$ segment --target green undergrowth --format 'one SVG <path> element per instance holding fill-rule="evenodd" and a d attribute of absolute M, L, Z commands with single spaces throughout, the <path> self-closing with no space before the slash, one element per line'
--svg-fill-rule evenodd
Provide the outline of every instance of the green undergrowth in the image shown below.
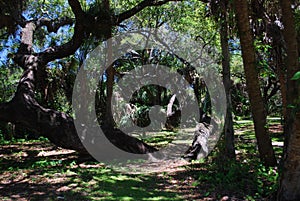
<path fill-rule="evenodd" d="M 277 187 L 278 173 L 277 167 L 271 167 L 267 168 L 262 165 L 258 160 L 240 161 L 230 161 L 222 162 L 218 161 L 212 156 L 211 156 L 199 165 L 199 164 L 194 167 L 193 175 L 196 179 L 195 185 L 201 186 L 205 186 L 206 195 L 214 195 L 212 196 L 218 199 L 221 199 L 223 195 L 232 196 L 244 200 L 269 200 L 273 196 L 276 191 Z"/>
<path fill-rule="evenodd" d="M 252 121 L 246 120 L 244 121 L 239 121 L 234 123 L 235 136 L 236 160 L 226 160 L 222 154 L 217 149 L 212 152 L 209 157 L 201 161 L 201 163 L 195 166 L 201 168 L 195 172 L 198 184 L 207 183 L 207 194 L 214 194 L 215 191 L 220 193 L 216 196 L 219 200 L 223 194 L 233 194 L 245 200 L 269 200 L 276 194 L 278 179 L 278 167 L 265 167 L 259 159 L 255 135 Z M 282 144 L 283 140 L 283 134 L 280 128 L 280 118 L 268 118 L 268 124 L 270 128 L 270 133 L 272 140 L 276 144 Z M 273 146 L 278 162 L 282 155 L 283 147 L 281 146 Z"/>

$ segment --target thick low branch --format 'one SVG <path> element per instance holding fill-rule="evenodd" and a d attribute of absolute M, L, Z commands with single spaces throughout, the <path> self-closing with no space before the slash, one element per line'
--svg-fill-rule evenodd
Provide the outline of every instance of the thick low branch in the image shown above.
<path fill-rule="evenodd" d="M 26 93 L 22 93 L 16 95 L 12 102 L 8 103 L 9 107 L 5 109 L 11 109 L 11 118 L 3 117 L 3 115 L 0 115 L 0 120 L 12 122 L 24 126 L 34 132 L 42 136 L 47 137 L 50 141 L 56 145 L 61 147 L 78 151 L 78 152 L 88 154 L 77 135 L 73 120 L 71 117 L 61 112 L 58 112 L 50 109 L 46 109 L 39 105 L 33 97 Z M 6 108 L 0 106 L 0 113 L 3 114 L 1 110 Z"/>
<path fill-rule="evenodd" d="M 44 108 L 38 104 L 34 97 L 35 95 L 34 91 L 35 89 L 36 73 L 38 69 L 38 65 L 40 64 L 39 57 L 33 56 L 32 55 L 25 58 L 20 57 L 21 61 L 17 62 L 22 64 L 25 70 L 19 82 L 14 98 L 10 102 L 1 104 L 0 107 L 0 121 L 8 121 L 13 123 L 20 124 L 35 132 L 40 134 L 48 138 L 52 142 L 57 145 L 65 148 L 72 149 L 76 150 L 80 152 L 86 152 L 77 135 L 73 120 L 71 117 L 61 112 L 59 112 L 49 109 Z"/>
<path fill-rule="evenodd" d="M 26 68 L 21 78 L 14 98 L 8 103 L 0 104 L 0 121 L 10 122 L 24 126 L 29 129 L 38 134 L 46 137 L 53 143 L 58 146 L 69 149 L 75 150 L 83 154 L 88 154 L 80 139 L 74 124 L 74 119 L 65 113 L 56 111 L 51 109 L 47 109 L 43 107 L 35 100 L 34 95 L 37 68 L 39 69 L 38 65 L 40 64 L 38 57 L 31 56 L 31 57 L 24 61 Z M 129 152 L 142 154 L 156 151 L 156 149 L 139 140 L 120 131 L 110 128 L 104 132 L 107 137 L 114 145 L 123 150 Z"/>
<path fill-rule="evenodd" d="M 62 112 L 44 108 L 37 103 L 36 100 L 27 93 L 21 93 L 16 95 L 14 99 L 9 103 L 0 104 L 0 121 L 10 122 L 22 125 L 40 135 L 48 138 L 51 142 L 60 147 L 75 150 L 82 154 L 88 154 L 85 148 L 82 144 L 75 127 L 73 118 Z M 123 150 L 128 152 L 141 154 L 150 153 L 157 151 L 156 149 L 133 137 L 129 136 L 118 130 L 109 130 L 105 132 L 107 137 L 114 145 Z"/>

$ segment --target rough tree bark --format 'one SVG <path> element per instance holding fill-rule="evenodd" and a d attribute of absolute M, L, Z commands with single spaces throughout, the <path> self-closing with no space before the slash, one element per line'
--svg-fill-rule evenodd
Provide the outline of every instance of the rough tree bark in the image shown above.
<path fill-rule="evenodd" d="M 253 35 L 251 32 L 249 21 L 249 16 L 247 0 L 235 0 L 234 3 L 238 29 L 239 33 L 243 60 L 246 79 L 247 89 L 251 106 L 251 109 L 253 117 L 255 132 L 256 137 L 261 161 L 267 166 L 276 166 L 277 162 L 274 153 L 270 137 L 269 136 L 267 127 L 266 114 L 260 89 L 258 74 L 256 67 L 256 59 L 253 39 Z"/>
<path fill-rule="evenodd" d="M 78 0 L 67 0 L 75 16 L 75 21 L 74 34 L 70 41 L 60 46 L 53 46 L 48 48 L 42 52 L 35 53 L 32 48 L 34 40 L 33 37 L 34 30 L 46 25 L 48 32 L 57 31 L 59 27 L 68 24 L 73 24 L 74 21 L 66 18 L 52 21 L 49 24 L 49 20 L 34 20 L 21 22 L 22 29 L 21 34 L 21 43 L 17 53 L 14 58 L 15 63 L 25 70 L 24 71 L 19 82 L 16 92 L 13 98 L 10 102 L 0 104 L 0 121 L 10 122 L 20 124 L 37 133 L 46 137 L 52 142 L 58 146 L 65 148 L 72 149 L 85 154 L 87 153 L 78 136 L 74 124 L 73 118 L 62 112 L 56 111 L 42 106 L 35 100 L 35 92 L 37 83 L 42 81 L 38 79 L 38 75 L 45 73 L 46 67 L 49 62 L 66 57 L 73 54 L 82 44 L 85 36 L 89 36 L 89 30 L 97 29 L 106 27 L 107 22 L 100 18 L 88 16 L 82 9 Z M 111 137 L 115 145 L 122 149 L 130 152 L 143 153 L 153 152 L 155 149 L 137 139 L 118 131 L 112 130 L 108 136 Z M 110 13 L 112 21 L 109 22 L 111 26 L 115 26 L 119 24 L 124 20 L 134 15 L 138 12 L 149 6 L 159 6 L 171 0 L 156 1 L 152 0 L 144 0 L 133 8 L 125 12 L 118 15 L 114 15 Z M 10 24 L 3 21 L 7 16 L 0 16 L 0 29 Z M 115 133 L 118 135 L 113 135 Z"/>
<path fill-rule="evenodd" d="M 287 107 L 286 110 L 287 114 L 285 122 L 284 132 L 285 136 L 285 145 L 283 161 L 283 168 L 280 180 L 280 184 L 278 192 L 277 200 L 282 201 L 296 201 L 300 200 L 300 131 L 300 110 L 299 112 L 300 104 L 300 85 L 299 80 L 293 80 L 291 79 L 296 72 L 300 71 L 299 64 L 299 56 L 297 38 L 297 34 L 295 24 L 294 13 L 293 15 L 292 5 L 290 0 L 281 0 L 280 3 L 282 10 L 284 28 L 283 32 L 286 45 L 287 56 L 286 60 L 287 74 L 287 95 L 286 99 L 288 103 L 286 104 L 294 107 Z"/>

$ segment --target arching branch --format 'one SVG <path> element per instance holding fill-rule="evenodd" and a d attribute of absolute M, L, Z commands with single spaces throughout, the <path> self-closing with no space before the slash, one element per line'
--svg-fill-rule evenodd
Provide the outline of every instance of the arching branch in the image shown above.
<path fill-rule="evenodd" d="M 68 56 L 75 53 L 76 50 L 80 47 L 83 42 L 85 31 L 85 27 L 84 22 L 85 14 L 81 7 L 81 6 L 78 0 L 68 0 L 69 4 L 71 7 L 76 19 L 76 22 L 72 39 L 68 42 L 60 46 L 55 46 L 47 48 L 44 52 L 40 53 L 41 59 L 44 63 L 47 63 L 56 59 L 60 59 Z"/>
<path fill-rule="evenodd" d="M 152 6 L 160 6 L 174 0 L 172 0 L 145 0 L 138 4 L 134 7 L 118 15 L 114 16 L 114 18 L 115 20 L 113 25 L 118 25 L 125 20 L 133 16 L 144 9 L 144 8 Z M 183 1 L 181 0 L 175 0 L 176 1 Z"/>

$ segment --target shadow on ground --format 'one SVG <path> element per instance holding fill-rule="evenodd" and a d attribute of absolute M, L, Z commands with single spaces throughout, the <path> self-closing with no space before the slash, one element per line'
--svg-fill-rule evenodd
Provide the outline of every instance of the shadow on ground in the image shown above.
<path fill-rule="evenodd" d="M 278 172 L 276 168 L 266 168 L 260 164 L 257 153 L 253 131 L 244 126 L 236 135 L 237 161 L 222 163 L 222 159 L 216 157 L 217 151 L 212 153 L 209 158 L 202 162 L 189 164 L 182 168 L 166 167 L 159 172 L 149 174 L 126 174 L 114 171 L 100 163 L 91 161 L 85 161 L 73 151 L 58 148 L 46 141 L 22 142 L 0 145 L 0 200 L 75 200 L 173 200 L 237 200 L 271 200 L 272 196 L 276 189 Z M 272 132 L 272 137 L 275 142 L 282 141 L 282 132 Z M 275 149 L 278 155 L 282 151 L 282 147 L 275 145 Z M 272 127 L 276 131 L 282 131 L 282 128 Z"/>

